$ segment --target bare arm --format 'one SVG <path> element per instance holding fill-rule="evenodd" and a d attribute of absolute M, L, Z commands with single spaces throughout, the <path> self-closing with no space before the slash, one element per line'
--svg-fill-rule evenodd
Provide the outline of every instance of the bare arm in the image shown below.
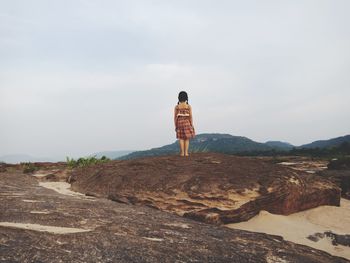
<path fill-rule="evenodd" d="M 177 125 L 176 121 L 177 119 L 177 106 L 175 106 L 174 111 L 174 120 L 175 130 L 177 127 L 176 128 Z"/>
<path fill-rule="evenodd" d="M 189 106 L 190 118 L 190 123 L 192 127 L 194 127 L 193 124 L 192 110 L 191 106 Z"/>

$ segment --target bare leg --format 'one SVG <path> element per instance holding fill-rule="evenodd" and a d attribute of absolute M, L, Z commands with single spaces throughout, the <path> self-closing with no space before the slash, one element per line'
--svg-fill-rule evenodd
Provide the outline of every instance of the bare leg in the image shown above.
<path fill-rule="evenodd" d="M 184 144 L 184 140 L 180 139 L 179 138 L 180 150 L 180 156 L 184 156 L 185 145 Z"/>
<path fill-rule="evenodd" d="M 185 155 L 185 156 L 189 156 L 188 152 L 189 146 L 189 139 L 188 139 L 184 141 Z"/>

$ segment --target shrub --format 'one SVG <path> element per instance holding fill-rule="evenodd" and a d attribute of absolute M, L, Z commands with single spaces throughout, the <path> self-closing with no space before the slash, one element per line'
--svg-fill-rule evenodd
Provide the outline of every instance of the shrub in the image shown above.
<path fill-rule="evenodd" d="M 38 171 L 38 167 L 36 167 L 33 163 L 27 162 L 25 163 L 21 163 L 21 164 L 23 167 L 23 173 L 32 173 L 36 171 L 37 169 Z"/>
<path fill-rule="evenodd" d="M 99 159 L 94 156 L 92 157 L 88 157 L 84 158 L 82 157 L 76 160 L 72 158 L 66 157 L 66 161 L 67 165 L 69 168 L 82 167 L 86 167 L 92 165 L 99 164 L 97 163 L 102 163 L 110 161 L 110 159 L 105 156 L 103 156 Z"/>

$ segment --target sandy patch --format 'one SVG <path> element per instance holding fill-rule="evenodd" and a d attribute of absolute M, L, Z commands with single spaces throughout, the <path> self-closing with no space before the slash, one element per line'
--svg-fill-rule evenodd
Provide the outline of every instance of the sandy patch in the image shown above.
<path fill-rule="evenodd" d="M 277 164 L 289 166 L 291 165 L 295 165 L 298 163 L 292 162 L 281 162 Z"/>
<path fill-rule="evenodd" d="M 187 229 L 191 228 L 188 224 L 180 223 L 167 223 L 163 225 L 178 227 L 182 228 Z"/>
<path fill-rule="evenodd" d="M 31 175 L 38 178 L 42 178 L 50 174 L 46 173 L 37 173 L 35 174 Z"/>
<path fill-rule="evenodd" d="M 34 200 L 24 199 L 21 201 L 31 203 L 41 202 L 45 202 L 46 201 Z"/>
<path fill-rule="evenodd" d="M 94 200 L 96 198 L 86 196 L 83 194 L 70 190 L 70 184 L 66 182 L 39 182 L 39 186 L 41 186 L 45 188 L 53 190 L 61 194 L 65 195 L 78 197 L 90 200 Z"/>
<path fill-rule="evenodd" d="M 25 195 L 25 193 L 8 192 L 7 192 L 2 192 L 4 193 L 0 193 L 0 196 L 9 197 L 20 197 Z"/>
<path fill-rule="evenodd" d="M 72 233 L 87 232 L 92 230 L 90 229 L 73 228 L 67 227 L 61 227 L 44 225 L 36 224 L 22 223 L 4 222 L 0 222 L 0 226 L 16 228 L 31 230 L 43 232 L 47 232 L 57 234 L 67 234 Z"/>
<path fill-rule="evenodd" d="M 309 161 L 288 162 L 281 162 L 277 164 L 287 166 L 295 170 L 302 171 L 304 171 L 308 173 L 315 173 L 316 171 L 320 171 L 326 169 L 327 169 L 327 167 L 328 161 L 312 161 L 311 160 Z"/>
<path fill-rule="evenodd" d="M 290 182 L 294 184 L 300 185 L 300 182 L 298 178 L 292 177 L 289 179 L 289 183 Z"/>
<path fill-rule="evenodd" d="M 71 191 L 70 188 L 70 184 L 66 182 L 39 182 L 39 186 L 53 190 L 59 193 L 64 195 L 77 196 L 83 196 L 83 194 Z"/>
<path fill-rule="evenodd" d="M 158 238 L 144 237 L 142 238 L 152 241 L 161 242 L 165 239 Z"/>
<path fill-rule="evenodd" d="M 323 233 L 327 231 L 331 231 L 337 234 L 350 234 L 350 201 L 345 199 L 341 199 L 341 207 L 329 206 L 322 206 L 304 211 L 292 214 L 288 216 L 272 214 L 266 211 L 260 211 L 260 214 L 245 222 L 230 224 L 226 225 L 227 227 L 265 233 L 282 236 L 286 240 L 305 245 L 328 252 L 333 255 L 343 257 L 350 259 L 350 247 L 339 245 L 335 246 L 331 244 L 331 239 L 326 237 L 316 242 L 309 240 L 307 237 L 316 233 Z"/>

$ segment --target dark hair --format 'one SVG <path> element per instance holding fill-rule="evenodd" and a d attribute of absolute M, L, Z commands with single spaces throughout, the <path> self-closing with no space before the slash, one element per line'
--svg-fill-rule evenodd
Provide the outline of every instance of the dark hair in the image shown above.
<path fill-rule="evenodd" d="M 184 102 L 186 101 L 188 105 L 188 96 L 186 92 L 185 91 L 181 91 L 178 96 L 178 105 L 180 102 Z"/>

